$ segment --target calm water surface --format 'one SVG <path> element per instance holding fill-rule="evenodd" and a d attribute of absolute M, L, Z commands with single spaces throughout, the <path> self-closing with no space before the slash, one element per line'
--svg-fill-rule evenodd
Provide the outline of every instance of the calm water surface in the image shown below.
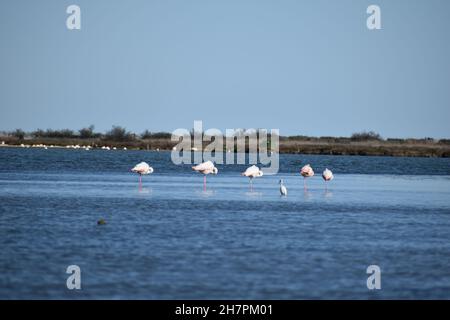
<path fill-rule="evenodd" d="M 0 148 L 0 298 L 65 299 L 83 298 L 182 299 L 272 299 L 336 298 L 340 299 L 417 298 L 450 298 L 450 159 L 281 155 L 279 175 L 255 179 L 253 191 L 249 190 L 248 180 L 238 174 L 246 168 L 238 165 L 220 166 L 218 176 L 208 176 L 208 188 L 204 193 L 202 176 L 191 171 L 189 165 L 179 166 L 172 165 L 169 152 Z M 74 264 L 80 266 L 82 275 L 82 291 L 69 291 L 66 287 L 66 267 Z M 382 290 L 368 291 L 366 267 L 372 264 L 380 265 L 382 272 Z M 136 176 L 129 172 L 130 167 L 143 160 L 154 166 L 155 174 L 143 177 L 144 187 L 139 190 Z M 316 176 L 308 180 L 308 191 L 304 192 L 298 168 L 309 162 L 316 169 Z M 320 175 L 326 166 L 336 175 L 327 192 Z M 285 198 L 279 196 L 278 181 L 284 179 L 289 195 Z M 97 221 L 103 217 L 107 225 L 98 226 Z"/>

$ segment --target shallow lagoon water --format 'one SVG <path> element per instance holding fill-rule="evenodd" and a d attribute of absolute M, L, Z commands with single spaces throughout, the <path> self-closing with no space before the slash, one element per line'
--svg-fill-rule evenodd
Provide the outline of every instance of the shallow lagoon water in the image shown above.
<path fill-rule="evenodd" d="M 207 177 L 208 188 L 204 193 L 202 175 L 191 172 L 190 166 L 173 166 L 168 152 L 0 148 L 0 298 L 65 299 L 93 298 L 180 299 L 293 299 L 316 298 L 361 299 L 396 298 L 450 298 L 450 159 L 281 155 L 279 175 L 254 179 L 253 193 L 249 188 L 248 179 L 239 175 L 245 166 L 219 166 L 219 175 Z M 82 269 L 82 291 L 69 291 L 66 287 L 66 267 L 74 263 Z M 366 286 L 366 267 L 372 264 L 380 265 L 382 272 L 382 290 L 369 291 Z M 155 169 L 155 174 L 143 177 L 143 188 L 139 190 L 136 176 L 128 171 L 139 161 L 148 161 Z M 298 173 L 300 166 L 309 162 L 316 170 L 316 176 L 307 180 L 308 192 L 303 191 L 303 180 Z M 319 174 L 326 166 L 333 170 L 337 178 L 329 184 L 327 192 Z M 288 197 L 280 197 L 277 182 L 282 177 L 288 189 Z M 99 227 L 96 221 L 103 218 L 108 222 Z"/>

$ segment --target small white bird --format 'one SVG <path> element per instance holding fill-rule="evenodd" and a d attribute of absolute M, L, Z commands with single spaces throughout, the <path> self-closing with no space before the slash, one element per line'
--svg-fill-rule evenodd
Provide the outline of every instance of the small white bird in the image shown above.
<path fill-rule="evenodd" d="M 323 171 L 322 176 L 326 184 L 326 189 L 327 191 L 327 187 L 328 181 L 329 181 L 333 180 L 334 176 L 332 172 L 332 171 L 327 168 Z"/>
<path fill-rule="evenodd" d="M 304 188 L 305 192 L 307 190 L 306 183 L 306 178 L 314 176 L 314 172 L 312 168 L 309 164 L 307 164 L 301 168 L 300 174 L 303 176 L 304 180 Z"/>
<path fill-rule="evenodd" d="M 211 161 L 207 161 L 205 162 L 204 162 L 192 167 L 193 170 L 200 173 L 204 174 L 204 190 L 206 190 L 206 175 L 209 174 L 215 174 L 215 176 L 218 172 L 218 169 L 215 167 L 213 162 Z"/>
<path fill-rule="evenodd" d="M 143 186 L 142 185 L 142 175 L 147 175 L 153 173 L 154 169 L 151 167 L 145 162 L 141 162 L 131 169 L 132 172 L 139 174 L 139 187 Z"/>
<path fill-rule="evenodd" d="M 284 182 L 282 178 L 280 181 L 279 179 L 280 189 L 280 194 L 283 196 L 287 196 L 287 189 L 285 185 L 284 186 Z"/>
<path fill-rule="evenodd" d="M 253 191 L 253 184 L 252 182 L 253 178 L 259 177 L 263 176 L 263 171 L 262 171 L 255 165 L 252 166 L 246 169 L 247 170 L 240 175 L 248 177 L 250 178 L 250 190 Z"/>

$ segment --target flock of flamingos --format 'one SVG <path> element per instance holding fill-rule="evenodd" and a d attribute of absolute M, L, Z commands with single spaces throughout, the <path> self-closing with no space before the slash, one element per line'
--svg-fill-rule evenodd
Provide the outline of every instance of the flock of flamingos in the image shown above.
<path fill-rule="evenodd" d="M 206 190 L 206 175 L 211 174 L 218 174 L 218 169 L 214 165 L 213 161 L 207 161 L 192 167 L 194 171 L 204 174 L 203 189 Z M 145 162 L 141 162 L 131 169 L 132 172 L 139 174 L 139 185 L 141 188 L 142 182 L 142 175 L 152 174 L 155 170 Z M 250 190 L 253 191 L 253 178 L 259 177 L 263 176 L 263 171 L 258 167 L 254 165 L 246 169 L 241 175 L 250 178 Z M 301 168 L 300 173 L 304 180 L 304 188 L 306 192 L 306 188 L 306 178 L 314 176 L 314 172 L 311 166 L 308 164 Z M 332 180 L 334 177 L 332 171 L 326 168 L 322 173 L 322 177 L 326 184 L 327 189 L 327 182 Z M 279 181 L 280 187 L 280 194 L 283 196 L 287 196 L 287 189 L 282 179 Z"/>

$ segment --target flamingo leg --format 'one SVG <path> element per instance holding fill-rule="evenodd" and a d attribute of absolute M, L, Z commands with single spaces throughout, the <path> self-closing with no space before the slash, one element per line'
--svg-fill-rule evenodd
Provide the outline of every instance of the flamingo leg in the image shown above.
<path fill-rule="evenodd" d="M 304 179 L 304 191 L 307 191 L 306 180 L 305 176 Z"/>
<path fill-rule="evenodd" d="M 143 175 L 139 174 L 139 189 L 143 188 L 142 187 L 142 176 Z"/>
<path fill-rule="evenodd" d="M 204 175 L 204 182 L 203 180 L 204 184 L 203 182 L 203 188 L 205 192 L 206 190 L 206 175 Z"/>
<path fill-rule="evenodd" d="M 253 192 L 253 178 L 250 178 L 250 192 Z"/>

